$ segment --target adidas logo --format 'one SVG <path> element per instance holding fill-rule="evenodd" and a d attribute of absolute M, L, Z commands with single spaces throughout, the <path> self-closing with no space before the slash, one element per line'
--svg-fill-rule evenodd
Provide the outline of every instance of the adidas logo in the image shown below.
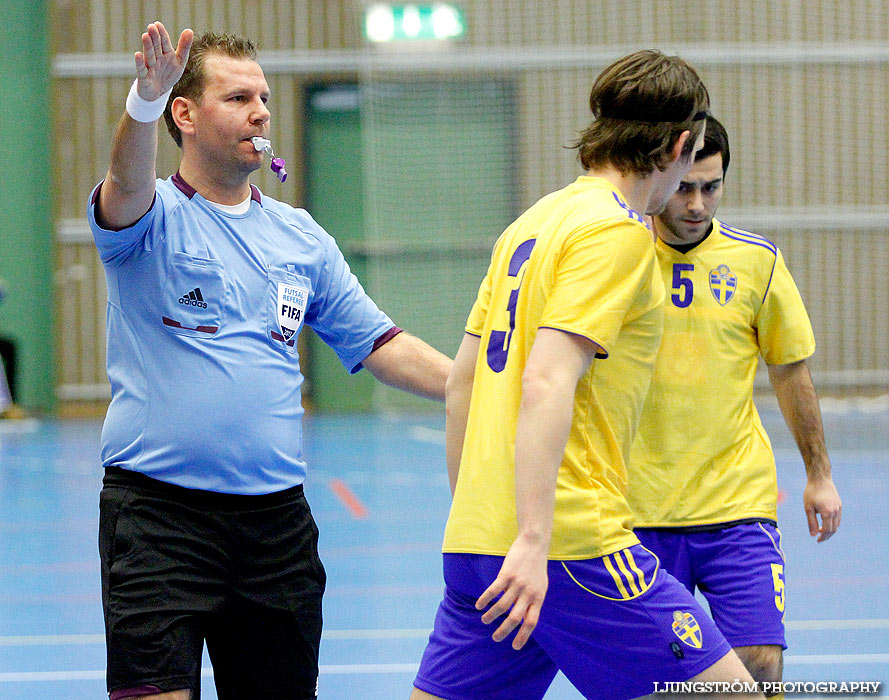
<path fill-rule="evenodd" d="M 207 305 L 204 301 L 199 287 L 198 287 L 179 298 L 179 304 L 188 305 L 200 308 L 206 309 Z"/>

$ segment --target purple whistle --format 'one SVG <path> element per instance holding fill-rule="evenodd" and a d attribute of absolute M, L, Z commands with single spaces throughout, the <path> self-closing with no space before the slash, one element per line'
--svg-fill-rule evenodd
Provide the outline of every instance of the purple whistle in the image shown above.
<path fill-rule="evenodd" d="M 286 180 L 287 174 L 285 167 L 285 159 L 278 157 L 274 157 L 271 162 L 271 169 L 282 183 Z"/>
<path fill-rule="evenodd" d="M 261 137 L 253 137 L 251 140 L 256 151 L 264 152 L 270 156 L 271 160 L 270 168 L 276 175 L 279 181 L 283 183 L 286 179 L 287 175 L 285 168 L 285 159 L 276 157 L 272 148 L 269 140 Z"/>

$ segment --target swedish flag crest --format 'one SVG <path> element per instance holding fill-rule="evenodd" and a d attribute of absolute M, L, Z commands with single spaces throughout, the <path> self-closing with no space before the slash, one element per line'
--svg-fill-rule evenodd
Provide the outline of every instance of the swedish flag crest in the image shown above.
<path fill-rule="evenodd" d="M 721 264 L 715 269 L 710 271 L 709 276 L 710 289 L 714 297 L 719 304 L 723 306 L 729 302 L 733 296 L 737 288 L 737 278 L 726 264 Z"/>
<path fill-rule="evenodd" d="M 673 614 L 672 630 L 683 643 L 694 648 L 701 649 L 703 643 L 702 632 L 698 623 L 694 616 L 690 613 L 676 610 Z"/>

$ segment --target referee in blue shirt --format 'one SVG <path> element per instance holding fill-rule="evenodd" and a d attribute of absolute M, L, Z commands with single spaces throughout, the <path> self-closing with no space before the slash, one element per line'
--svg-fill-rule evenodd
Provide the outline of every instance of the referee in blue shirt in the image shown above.
<path fill-rule="evenodd" d="M 108 173 L 89 198 L 89 220 L 107 276 L 108 373 L 113 392 L 102 434 L 102 458 L 106 474 L 100 501 L 100 546 L 108 660 L 107 682 L 110 699 L 188 700 L 199 696 L 201 654 L 206 640 L 220 700 L 305 700 L 316 697 L 324 572 L 317 553 L 317 530 L 302 491 L 306 469 L 301 440 L 301 374 L 295 340 L 304 323 L 313 328 L 352 373 L 365 367 L 382 382 L 441 401 L 451 361 L 418 339 L 400 331 L 363 291 L 333 240 L 306 212 L 267 197 L 248 181 L 263 159 L 250 139 L 269 136 L 269 89 L 250 40 L 228 35 L 182 33 L 176 47 L 160 22 L 148 25 L 135 59 L 137 75 L 115 134 Z M 166 180 L 156 179 L 157 122 L 162 114 L 182 153 L 178 172 Z"/>

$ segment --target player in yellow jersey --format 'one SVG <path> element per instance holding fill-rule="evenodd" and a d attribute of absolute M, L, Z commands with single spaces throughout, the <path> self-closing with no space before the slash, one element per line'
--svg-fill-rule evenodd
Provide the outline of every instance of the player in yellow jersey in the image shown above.
<path fill-rule="evenodd" d="M 773 452 L 751 397 L 758 356 L 763 356 L 781 409 L 802 454 L 808 477 L 803 500 L 811 534 L 820 542 L 829 538 L 840 524 L 841 502 L 832 480 L 817 398 L 805 360 L 815 349 L 813 333 L 799 293 L 776 245 L 761 236 L 733 228 L 713 218 L 721 198 L 730 155 L 727 133 L 715 118 L 707 117 L 705 146 L 662 213 L 654 219 L 658 263 L 666 288 L 664 335 L 630 461 L 630 498 L 641 543 L 660 557 L 661 564 L 693 592 L 697 586 L 708 599 L 715 622 L 758 682 L 781 680 L 784 641 L 784 560 L 776 518 L 777 484 Z"/>
<path fill-rule="evenodd" d="M 559 669 L 585 697 L 621 700 L 652 693 L 661 681 L 750 679 L 744 667 L 688 590 L 658 567 L 656 558 L 638 545 L 626 499 L 626 462 L 661 337 L 664 291 L 657 269 L 652 233 L 642 223 L 644 214 L 659 212 L 692 165 L 694 152 L 701 147 L 709 95 L 694 70 L 679 58 L 643 50 L 617 61 L 598 76 L 589 98 L 594 119 L 577 144 L 586 175 L 540 200 L 506 229 L 495 246 L 448 383 L 446 435 L 448 470 L 455 493 L 443 544 L 445 592 L 414 686 L 412 700 L 534 700 L 542 697 Z"/>

